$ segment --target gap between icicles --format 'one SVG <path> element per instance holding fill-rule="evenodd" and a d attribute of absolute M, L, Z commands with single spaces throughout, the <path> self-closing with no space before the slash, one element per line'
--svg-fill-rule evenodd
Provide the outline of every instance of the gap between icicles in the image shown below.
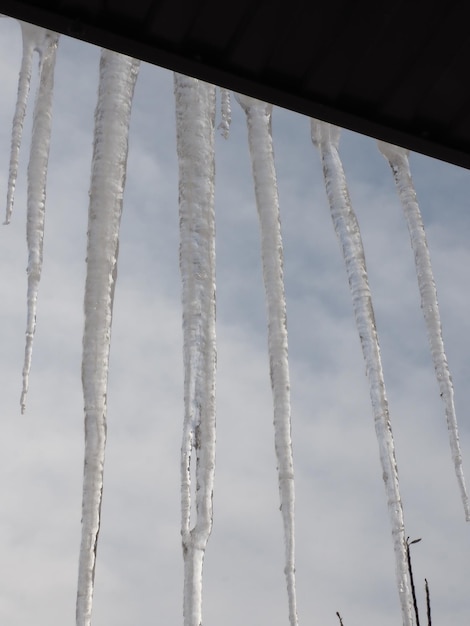
<path fill-rule="evenodd" d="M 202 626 L 202 589 L 204 552 L 212 529 L 212 503 L 215 463 L 215 377 L 216 369 L 215 288 L 214 138 L 216 87 L 175 73 L 176 141 L 179 166 L 180 260 L 182 291 L 185 377 L 183 435 L 181 454 L 181 530 L 184 565 L 183 613 L 185 626 Z M 85 449 L 81 539 L 76 614 L 76 626 L 90 626 L 101 505 L 106 434 L 106 398 L 113 301 L 116 278 L 120 220 L 127 162 L 129 121 L 139 61 L 103 49 L 96 111 L 89 211 L 82 372 L 85 407 Z M 261 251 L 267 314 L 268 345 L 274 413 L 274 435 L 285 546 L 285 568 L 290 626 L 298 625 L 295 585 L 294 483 L 291 430 L 289 365 L 279 205 L 271 135 L 272 106 L 239 94 L 237 99 L 245 113 L 261 237 Z M 406 566 L 405 531 L 393 439 L 360 229 L 351 204 L 338 149 L 340 129 L 312 119 L 312 140 L 320 154 L 333 223 L 344 258 L 367 374 L 387 498 L 396 562 L 397 582 L 404 626 L 413 625 L 410 588 Z M 42 265 L 47 170 L 51 130 L 54 70 L 59 34 L 21 22 L 23 52 L 13 124 L 5 224 L 11 221 L 22 135 L 35 52 L 39 60 L 39 81 L 33 113 L 33 127 L 28 173 L 27 225 L 28 262 L 27 319 L 21 412 L 25 410 L 36 318 L 37 298 Z M 452 455 L 467 521 L 470 513 L 462 466 L 452 383 L 445 354 L 435 287 L 426 239 L 405 150 L 379 142 L 379 149 L 391 165 L 410 234 L 429 343 L 447 419 Z M 231 119 L 230 92 L 222 89 L 222 121 L 218 128 L 227 138 Z M 195 520 L 191 519 L 191 498 L 195 498 Z"/>

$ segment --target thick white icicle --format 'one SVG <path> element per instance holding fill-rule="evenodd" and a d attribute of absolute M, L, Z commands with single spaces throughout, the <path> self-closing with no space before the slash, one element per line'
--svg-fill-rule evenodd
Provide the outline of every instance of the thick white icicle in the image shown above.
<path fill-rule="evenodd" d="M 215 87 L 195 79 L 175 73 L 174 84 L 176 107 L 177 146 L 179 168 L 180 264 L 182 287 L 185 380 L 184 385 L 185 410 L 181 459 L 181 483 L 182 539 L 184 563 L 184 626 L 202 626 L 202 573 L 205 550 L 212 528 L 213 509 L 212 504 L 215 464 L 215 372 L 216 368 L 215 291 L 214 146 L 215 104 Z M 195 494 L 196 519 L 191 529 L 191 492 Z M 195 467 L 196 487 L 191 489 L 191 469 L 194 465 L 193 450 L 196 456 Z"/>
<path fill-rule="evenodd" d="M 221 132 L 224 139 L 228 139 L 229 135 L 230 128 L 231 122 L 231 98 L 230 91 L 222 87 L 220 91 L 221 97 L 221 109 L 222 121 L 219 123 L 218 128 Z"/>
<path fill-rule="evenodd" d="M 361 235 L 356 216 L 352 208 L 343 168 L 338 152 L 340 129 L 312 119 L 312 141 L 321 154 L 325 184 L 335 230 L 341 246 L 352 296 L 354 312 L 368 377 L 376 431 L 386 493 L 395 554 L 397 582 L 404 626 L 413 626 L 413 614 L 407 562 L 405 528 L 399 485 L 393 438 L 383 375 L 378 339 Z"/>
<path fill-rule="evenodd" d="M 389 163 L 393 173 L 407 224 L 414 256 L 422 309 L 427 329 L 428 338 L 441 396 L 445 405 L 445 412 L 452 455 L 467 522 L 470 521 L 470 513 L 469 500 L 466 488 L 462 462 L 457 421 L 454 403 L 454 390 L 445 352 L 436 290 L 424 226 L 418 204 L 410 170 L 407 150 L 382 142 L 378 142 L 379 149 Z"/>
<path fill-rule="evenodd" d="M 12 130 L 7 202 L 5 224 L 10 223 L 14 200 L 19 161 L 19 155 L 22 137 L 23 128 L 31 80 L 33 55 L 36 49 L 41 54 L 47 31 L 44 28 L 23 22 L 20 23 L 22 34 L 22 59 L 19 77 L 17 99 L 13 121 Z"/>
<path fill-rule="evenodd" d="M 54 71 L 59 35 L 51 31 L 45 31 L 39 50 L 40 55 L 39 84 L 35 104 L 33 118 L 33 126 L 28 173 L 27 228 L 28 261 L 27 274 L 28 278 L 27 301 L 27 318 L 25 356 L 23 370 L 23 385 L 20 403 L 22 413 L 24 413 L 31 365 L 33 340 L 36 324 L 37 299 L 42 267 L 47 170 L 48 164 L 52 117 L 52 105 L 54 78 Z M 18 142 L 21 136 L 20 132 L 15 134 Z M 12 151 L 12 159 L 15 152 L 15 147 Z M 37 33 L 39 40 L 42 33 Z"/>
<path fill-rule="evenodd" d="M 295 535 L 294 512 L 295 496 L 291 428 L 290 383 L 288 357 L 288 343 L 283 272 L 283 257 L 277 185 L 271 131 L 271 121 L 272 105 L 241 95 L 235 96 L 246 114 L 250 152 L 261 235 L 261 248 L 268 321 L 268 339 L 271 383 L 273 396 L 274 414 L 275 447 L 277 459 L 280 499 L 284 530 L 285 548 L 285 571 L 287 587 L 290 625 L 294 626 L 298 624 L 295 581 Z"/>
<path fill-rule="evenodd" d="M 137 60 L 104 49 L 101 56 L 98 102 L 96 110 L 88 224 L 87 269 L 84 306 L 85 318 L 83 341 L 82 378 L 85 412 L 85 450 L 82 510 L 82 532 L 79 563 L 76 615 L 76 626 L 89 626 L 91 622 L 92 604 L 97 543 L 100 521 L 106 434 L 106 398 L 114 290 L 116 278 L 119 232 L 126 173 L 128 146 L 128 133 L 133 93 L 139 65 Z"/>

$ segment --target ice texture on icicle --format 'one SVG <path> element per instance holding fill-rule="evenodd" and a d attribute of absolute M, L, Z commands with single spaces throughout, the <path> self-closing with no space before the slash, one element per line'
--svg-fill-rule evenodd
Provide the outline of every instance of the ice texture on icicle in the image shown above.
<path fill-rule="evenodd" d="M 82 378 L 85 412 L 85 450 L 82 507 L 82 533 L 80 550 L 76 614 L 76 626 L 90 626 L 91 618 L 97 543 L 100 521 L 106 436 L 106 403 L 108 370 L 114 291 L 116 278 L 119 232 L 126 173 L 128 146 L 128 131 L 134 87 L 138 72 L 139 61 L 104 49 L 101 56 L 98 101 L 95 113 L 94 141 L 88 222 L 87 265 L 84 306 L 85 318 L 83 341 Z"/>
<path fill-rule="evenodd" d="M 10 160 L 5 224 L 10 224 L 14 201 L 14 197 L 19 163 L 19 156 L 24 122 L 30 88 L 34 52 L 37 51 L 41 57 L 45 41 L 47 30 L 43 28 L 30 24 L 24 22 L 20 22 L 22 37 L 22 58 L 18 84 L 18 90 L 12 129 Z"/>
<path fill-rule="evenodd" d="M 451 450 L 456 474 L 467 521 L 470 521 L 469 501 L 465 483 L 459 439 L 458 427 L 454 403 L 454 390 L 445 352 L 437 296 L 425 231 L 411 175 L 407 150 L 382 142 L 378 142 L 379 149 L 389 163 L 392 170 L 403 209 L 409 233 L 414 256 L 422 309 L 427 329 L 429 343 L 441 397 L 444 403 Z"/>
<path fill-rule="evenodd" d="M 400 493 L 393 437 L 381 361 L 380 351 L 361 235 L 358 222 L 352 207 L 345 177 L 338 151 L 340 129 L 312 119 L 312 141 L 320 151 L 326 188 L 334 227 L 342 249 L 352 296 L 354 313 L 366 367 L 381 462 L 386 493 L 395 554 L 397 583 L 404 626 L 413 626 L 413 613 L 407 562 L 406 543 L 403 512 Z"/>
<path fill-rule="evenodd" d="M 227 89 L 221 88 L 220 92 L 221 96 L 221 110 L 222 120 L 219 124 L 218 127 L 224 139 L 228 139 L 229 135 L 230 128 L 231 122 L 231 98 L 230 91 Z"/>
<path fill-rule="evenodd" d="M 268 341 L 271 383 L 273 396 L 274 415 L 275 448 L 277 457 L 280 500 L 284 531 L 285 549 L 285 569 L 288 597 L 290 625 L 294 626 L 298 624 L 295 581 L 295 537 L 294 510 L 295 498 L 293 460 L 291 434 L 290 382 L 288 358 L 288 343 L 283 272 L 283 254 L 279 210 L 279 203 L 271 131 L 271 120 L 272 106 L 247 96 L 235 95 L 246 114 L 249 145 L 261 236 L 261 249 L 268 321 Z"/>
<path fill-rule="evenodd" d="M 184 417 L 181 459 L 181 506 L 182 524 L 181 528 L 184 563 L 184 626 L 200 626 L 202 622 L 202 575 L 205 550 L 211 532 L 213 512 L 212 504 L 215 464 L 215 373 L 216 367 L 215 294 L 214 145 L 215 106 L 215 87 L 193 78 L 175 74 L 174 83 L 176 110 L 177 148 L 179 168 L 180 265 L 182 284 L 184 351 Z M 191 495 L 195 495 L 195 521 L 191 520 Z M 195 488 L 191 486 L 191 471 L 193 467 L 196 483 Z"/>
<path fill-rule="evenodd" d="M 23 386 L 20 402 L 22 414 L 24 413 L 26 397 L 28 389 L 32 355 L 33 341 L 36 324 L 37 301 L 39 284 L 42 270 L 47 171 L 49 154 L 52 117 L 52 106 L 55 64 L 59 35 L 51 31 L 45 31 L 39 50 L 40 55 L 39 82 L 33 114 L 33 126 L 28 169 L 27 214 L 27 235 L 28 257 L 27 278 L 28 282 L 27 293 L 27 317 L 25 355 L 23 369 Z"/>

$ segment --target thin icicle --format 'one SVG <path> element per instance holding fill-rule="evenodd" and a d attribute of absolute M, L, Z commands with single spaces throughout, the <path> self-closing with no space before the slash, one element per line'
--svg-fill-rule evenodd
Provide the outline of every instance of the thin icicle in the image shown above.
<path fill-rule="evenodd" d="M 202 573 L 205 550 L 212 529 L 213 515 L 212 503 L 215 465 L 215 380 L 216 358 L 215 315 L 215 273 L 214 158 L 215 86 L 175 73 L 174 84 L 176 106 L 177 150 L 179 166 L 180 264 L 182 287 L 185 379 L 184 386 L 185 410 L 181 459 L 181 483 L 182 539 L 184 563 L 184 626 L 202 626 Z M 195 494 L 195 520 L 191 529 L 191 493 Z M 193 450 L 196 456 L 195 467 L 196 487 L 191 489 L 191 469 L 194 465 Z"/>
<path fill-rule="evenodd" d="M 338 150 L 340 129 L 312 119 L 312 141 L 321 154 L 325 184 L 335 230 L 341 246 L 352 296 L 354 312 L 368 377 L 376 431 L 384 480 L 396 562 L 396 575 L 404 626 L 413 626 L 413 612 L 407 564 L 406 540 L 393 437 L 383 375 L 378 339 L 361 235 L 356 216 L 352 208 L 346 181 Z"/>
<path fill-rule="evenodd" d="M 88 224 L 87 269 L 84 306 L 85 318 L 83 341 L 82 378 L 85 412 L 85 450 L 82 510 L 82 532 L 79 563 L 76 615 L 76 626 L 90 626 L 91 618 L 97 543 L 100 521 L 106 436 L 106 398 L 114 289 L 116 280 L 119 231 L 127 164 L 129 122 L 134 88 L 140 61 L 104 49 L 101 56 L 99 92 L 96 110 Z"/>
<path fill-rule="evenodd" d="M 27 228 L 28 263 L 27 274 L 28 278 L 27 299 L 27 318 L 25 356 L 23 370 L 23 386 L 20 402 L 22 414 L 25 410 L 25 402 L 28 389 L 32 355 L 33 340 L 36 326 L 37 299 L 42 267 L 45 212 L 46 186 L 52 119 L 52 106 L 55 64 L 59 35 L 51 31 L 46 31 L 39 50 L 41 58 L 39 73 L 39 84 L 35 104 L 33 118 L 33 126 L 28 173 Z"/>
<path fill-rule="evenodd" d="M 295 535 L 294 512 L 295 497 L 293 461 L 291 434 L 290 381 L 289 373 L 286 310 L 283 275 L 283 255 L 277 185 L 271 131 L 271 121 L 272 105 L 241 95 L 235 96 L 246 113 L 249 145 L 261 235 L 261 248 L 268 321 L 268 337 L 271 383 L 273 396 L 274 414 L 275 447 L 277 459 L 280 499 L 284 530 L 285 550 L 285 571 L 287 587 L 290 626 L 298 625 L 295 579 Z"/>
<path fill-rule="evenodd" d="M 23 48 L 21 65 L 19 77 L 17 99 L 13 121 L 12 129 L 11 146 L 7 200 L 6 215 L 4 224 L 10 223 L 14 200 L 19 161 L 19 156 L 24 122 L 30 88 L 34 52 L 38 51 L 40 58 L 42 53 L 47 31 L 43 28 L 30 24 L 24 22 L 20 22 L 22 34 L 22 44 Z"/>
<path fill-rule="evenodd" d="M 223 88 L 220 89 L 221 97 L 221 109 L 222 121 L 219 123 L 218 128 L 221 132 L 224 139 L 228 139 L 230 130 L 231 120 L 231 99 L 230 90 Z"/>
<path fill-rule="evenodd" d="M 441 397 L 444 403 L 451 450 L 456 474 L 467 521 L 470 521 L 470 513 L 469 500 L 465 483 L 459 439 L 458 427 L 454 403 L 454 390 L 445 352 L 436 290 L 424 226 L 418 204 L 410 170 L 407 150 L 382 142 L 378 142 L 379 149 L 389 163 L 392 170 L 403 209 L 408 228 L 415 261 L 418 283 L 421 299 L 421 306 L 426 324 L 429 343 Z"/>

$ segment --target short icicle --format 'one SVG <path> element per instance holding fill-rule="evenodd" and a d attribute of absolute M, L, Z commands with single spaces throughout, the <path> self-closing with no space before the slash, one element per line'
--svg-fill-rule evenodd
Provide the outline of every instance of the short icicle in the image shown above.
<path fill-rule="evenodd" d="M 25 410 L 32 356 L 33 340 L 35 334 L 38 290 L 42 270 L 46 191 L 46 185 L 52 121 L 52 107 L 55 64 L 59 35 L 51 30 L 36 33 L 38 41 L 31 35 L 31 45 L 39 46 L 40 61 L 39 74 L 39 82 L 33 114 L 33 125 L 28 172 L 27 225 L 28 268 L 26 344 L 23 371 L 23 387 L 20 401 L 21 413 Z M 21 129 L 14 133 L 13 141 L 12 158 L 14 162 L 10 170 L 10 177 L 16 178 L 16 172 L 12 176 L 12 169 L 15 170 L 15 158 L 16 142 L 20 141 Z M 12 194 L 15 185 L 10 181 Z M 23 32 L 36 32 L 25 29 Z M 13 202 L 13 194 L 10 201 Z"/>
<path fill-rule="evenodd" d="M 213 518 L 212 500 L 214 487 L 216 418 L 215 405 L 216 340 L 215 329 L 215 271 L 214 160 L 215 86 L 175 73 L 174 84 L 176 111 L 177 149 L 179 168 L 180 266 L 182 282 L 184 352 L 184 402 L 185 406 L 181 458 L 181 528 L 184 564 L 184 587 L 183 602 L 184 626 L 202 626 L 202 579 L 204 555 L 212 528 Z M 195 521 L 191 520 L 191 497 L 195 497 Z M 192 467 L 196 482 L 195 488 L 191 484 Z"/>
<path fill-rule="evenodd" d="M 278 196 L 271 130 L 272 105 L 264 103 L 247 96 L 237 95 L 236 98 L 246 113 L 249 147 L 251 157 L 255 192 L 261 235 L 261 250 L 266 299 L 268 323 L 268 341 L 272 392 L 273 396 L 275 448 L 277 458 L 280 501 L 284 529 L 285 551 L 285 573 L 287 586 L 290 626 L 298 625 L 295 578 L 295 531 L 294 516 L 295 494 L 291 429 L 290 384 L 288 357 L 288 342 L 283 272 L 283 255 Z"/>
<path fill-rule="evenodd" d="M 91 619 L 97 544 L 100 521 L 106 436 L 106 399 L 114 291 L 116 279 L 119 231 L 125 182 L 128 147 L 128 133 L 134 87 L 139 67 L 139 61 L 114 52 L 103 50 L 101 55 L 99 92 L 96 110 L 88 224 L 87 265 L 84 306 L 85 318 L 83 341 L 82 378 L 85 412 L 85 442 L 84 475 L 82 503 L 82 533 L 80 550 L 76 613 L 76 626 L 90 626 Z"/>
<path fill-rule="evenodd" d="M 354 313 L 366 367 L 381 462 L 386 493 L 395 554 L 397 583 L 404 626 L 413 626 L 413 610 L 407 563 L 406 541 L 403 510 L 399 488 L 399 484 L 393 437 L 386 394 L 372 300 L 368 280 L 364 251 L 358 222 L 352 207 L 343 168 L 338 151 L 340 128 L 312 119 L 312 141 L 320 151 L 327 194 L 334 226 L 344 257 L 353 303 Z"/>
<path fill-rule="evenodd" d="M 230 130 L 231 120 L 231 93 L 228 89 L 222 88 L 220 89 L 221 105 L 221 113 L 222 119 L 218 126 L 218 130 L 219 129 L 224 139 L 228 139 Z"/>
<path fill-rule="evenodd" d="M 423 223 L 411 175 L 407 150 L 384 142 L 378 142 L 379 149 L 391 167 L 403 209 L 410 237 L 412 249 L 414 254 L 417 277 L 421 300 L 421 306 L 426 324 L 429 343 L 441 397 L 444 403 L 451 450 L 456 474 L 467 521 L 470 521 L 470 513 L 469 500 L 466 488 L 459 439 L 458 427 L 454 403 L 454 391 L 444 346 L 436 288 L 432 270 L 430 255 Z"/>
<path fill-rule="evenodd" d="M 17 98 L 12 127 L 11 147 L 7 199 L 6 215 L 4 224 L 10 224 L 13 207 L 19 163 L 19 156 L 21 144 L 23 128 L 25 118 L 30 87 L 34 52 L 37 51 L 41 57 L 46 36 L 47 30 L 43 28 L 24 22 L 19 22 L 22 34 L 22 58 L 19 76 Z"/>

